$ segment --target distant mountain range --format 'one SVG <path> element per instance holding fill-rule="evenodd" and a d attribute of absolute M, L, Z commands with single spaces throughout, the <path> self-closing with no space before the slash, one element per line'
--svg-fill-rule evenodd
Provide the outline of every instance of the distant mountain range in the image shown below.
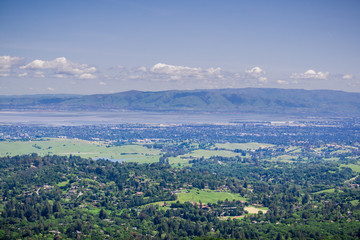
<path fill-rule="evenodd" d="M 168 111 L 219 112 L 269 114 L 293 114 L 322 115 L 343 116 L 360 115 L 360 93 L 352 93 L 339 91 L 325 90 L 310 90 L 255 88 L 242 88 L 240 89 L 191 90 L 176 90 L 153 92 L 131 91 L 109 94 L 83 95 L 33 95 L 11 96 L 0 96 L 0 110 L 57 110 L 64 111 L 107 111 L 128 110 L 151 111 Z"/>

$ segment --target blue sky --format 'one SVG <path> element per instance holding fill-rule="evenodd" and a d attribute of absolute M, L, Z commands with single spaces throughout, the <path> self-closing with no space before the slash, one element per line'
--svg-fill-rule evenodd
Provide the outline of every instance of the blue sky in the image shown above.
<path fill-rule="evenodd" d="M 193 0 L 171 1 L 110 0 L 96 1 L 87 0 L 67 1 L 50 1 L 0 0 L 0 94 L 75 93 L 85 94 L 118 92 L 132 89 L 150 91 L 173 89 L 184 89 L 242 87 L 265 87 L 319 89 L 330 89 L 360 92 L 360 1 L 354 0 L 334 1 L 330 0 L 272 1 Z"/>

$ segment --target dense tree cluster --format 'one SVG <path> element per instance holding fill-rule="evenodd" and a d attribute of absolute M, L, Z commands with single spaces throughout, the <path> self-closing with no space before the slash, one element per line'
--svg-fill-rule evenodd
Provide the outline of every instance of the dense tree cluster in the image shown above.
<path fill-rule="evenodd" d="M 358 239 L 360 235 L 360 191 L 357 184 L 359 177 L 349 168 L 343 168 L 336 162 L 330 163 L 326 161 L 270 162 L 248 157 L 193 159 L 192 166 L 181 168 L 173 168 L 169 166 L 164 155 L 159 163 L 145 164 L 112 162 L 104 160 L 95 161 L 74 156 L 40 156 L 34 154 L 0 158 L 0 239 L 76 239 L 193 239 L 218 238 L 229 239 Z M 247 199 L 246 201 L 220 201 L 213 203 L 178 202 L 176 192 L 180 189 L 207 189 L 214 191 L 226 191 L 239 194 Z M 268 207 L 268 211 L 251 214 L 246 211 L 248 205 Z M 330 191 L 320 191 L 325 189 L 334 189 Z"/>

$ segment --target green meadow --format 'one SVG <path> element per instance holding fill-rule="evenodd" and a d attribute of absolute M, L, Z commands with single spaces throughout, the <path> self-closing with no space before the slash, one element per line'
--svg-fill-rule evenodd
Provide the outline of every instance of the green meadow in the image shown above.
<path fill-rule="evenodd" d="M 335 188 L 331 188 L 331 189 L 322 190 L 322 191 L 315 192 L 315 194 L 328 193 L 334 193 L 336 189 Z M 340 192 L 344 192 L 342 190 L 338 190 Z"/>
<path fill-rule="evenodd" d="M 341 164 L 340 167 L 346 167 L 350 168 L 355 172 L 356 172 L 360 173 L 360 165 L 356 164 Z"/>
<path fill-rule="evenodd" d="M 178 201 L 181 203 L 189 202 L 193 202 L 206 204 L 211 203 L 216 203 L 219 201 L 225 201 L 226 199 L 229 201 L 237 200 L 246 202 L 248 200 L 244 197 L 243 197 L 239 194 L 228 192 L 221 192 L 208 189 L 203 190 L 197 189 L 186 189 L 188 190 L 183 190 L 179 191 L 176 193 L 177 199 L 176 201 L 165 201 L 167 203 L 174 203 Z M 153 204 L 157 204 L 165 207 L 164 205 L 164 201 L 161 201 L 162 202 L 158 202 L 147 204 L 148 205 Z"/>
<path fill-rule="evenodd" d="M 181 203 L 186 202 L 201 202 L 206 204 L 207 203 L 216 203 L 220 200 L 221 201 L 227 200 L 226 199 L 230 201 L 235 200 L 246 201 L 246 198 L 243 197 L 238 194 L 227 192 L 220 192 L 209 190 L 199 190 L 194 189 L 190 190 L 184 190 L 180 193 L 177 193 L 177 200 L 181 202 Z"/>
<path fill-rule="evenodd" d="M 239 153 L 235 153 L 231 151 L 223 150 L 209 150 L 199 149 L 189 153 L 181 156 L 185 157 L 189 157 L 202 158 L 200 157 L 209 158 L 215 156 L 230 157 L 241 156 L 241 154 Z"/>
<path fill-rule="evenodd" d="M 275 161 L 288 162 L 294 162 L 296 158 L 294 156 L 288 155 L 281 155 L 273 158 L 271 158 L 271 161 Z"/>
<path fill-rule="evenodd" d="M 46 138 L 42 139 L 29 141 L 4 141 L 0 142 L 0 156 L 12 156 L 36 153 L 41 156 L 48 155 L 76 155 L 81 157 L 94 159 L 102 157 L 112 159 L 119 159 L 133 162 L 146 163 L 157 162 L 162 152 L 158 149 L 148 148 L 141 144 L 131 144 L 119 146 L 115 146 L 99 141 L 89 141 L 77 139 Z M 243 149 L 256 149 L 260 147 L 270 147 L 270 144 L 250 143 L 234 143 L 228 144 L 215 145 L 223 150 L 218 150 L 212 149 L 208 150 L 202 149 L 198 149 L 186 154 L 175 157 L 169 157 L 169 163 L 175 166 L 179 164 L 183 166 L 189 165 L 189 159 L 194 158 L 209 158 L 214 156 L 231 157 L 240 156 L 242 155 L 231 150 L 240 148 Z"/>
<path fill-rule="evenodd" d="M 140 162 L 154 162 L 158 161 L 160 154 L 160 150 L 154 149 L 150 149 L 141 145 L 136 144 L 119 146 L 111 146 L 105 143 L 101 142 L 90 141 L 75 139 L 42 139 L 38 141 L 6 141 L 0 142 L 0 156 L 11 156 L 35 153 L 42 156 L 45 155 L 77 155 L 86 158 L 101 158 L 101 157 L 113 159 L 119 159 Z"/>
<path fill-rule="evenodd" d="M 217 148 L 231 150 L 239 149 L 244 150 L 255 150 L 261 148 L 267 148 L 276 146 L 271 144 L 252 142 L 248 142 L 250 143 L 217 143 L 214 148 Z"/>

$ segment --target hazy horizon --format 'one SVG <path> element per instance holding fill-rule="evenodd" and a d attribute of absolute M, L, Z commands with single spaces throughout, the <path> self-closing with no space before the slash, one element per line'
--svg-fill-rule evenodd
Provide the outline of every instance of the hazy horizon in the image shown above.
<path fill-rule="evenodd" d="M 360 93 L 359 91 L 350 91 L 331 89 L 315 89 L 293 88 L 279 88 L 281 87 L 276 88 L 268 87 L 269 88 L 261 87 L 241 87 L 237 88 L 205 88 L 199 89 L 201 88 L 195 89 L 176 89 L 154 90 L 141 90 L 133 89 L 115 92 L 103 93 L 65 93 L 61 92 L 57 93 L 53 92 L 37 93 L 13 94 L 0 94 L 0 96 L 9 97 L 25 96 L 46 95 L 59 95 L 67 96 L 65 95 L 74 96 L 81 96 L 110 94 L 119 94 L 129 92 L 149 92 L 154 93 L 158 92 L 179 91 L 202 91 L 215 90 L 219 90 L 234 89 L 232 90 L 241 89 L 269 89 L 298 90 L 303 91 L 301 90 L 308 91 L 333 91 L 337 92 L 354 93 Z"/>

